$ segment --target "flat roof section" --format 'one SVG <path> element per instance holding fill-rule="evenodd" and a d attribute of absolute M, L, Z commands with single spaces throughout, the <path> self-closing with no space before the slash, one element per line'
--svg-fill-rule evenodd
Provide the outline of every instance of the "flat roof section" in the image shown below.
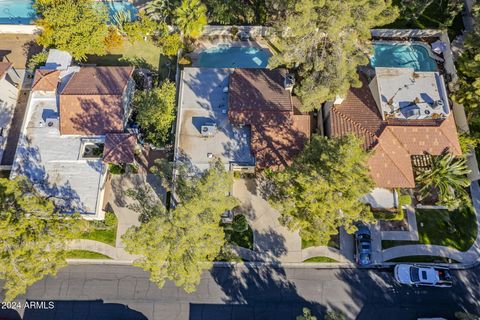
<path fill-rule="evenodd" d="M 244 165 L 255 165 L 255 161 L 250 148 L 250 127 L 233 127 L 230 123 L 228 117 L 228 86 L 231 69 L 193 68 L 185 68 L 182 73 L 179 97 L 178 142 L 176 150 L 176 159 L 190 165 L 191 169 L 203 171 L 209 167 L 209 163 L 213 157 L 218 157 L 228 168 L 232 163 Z M 202 135 L 202 126 L 217 127 L 209 134 Z"/>
<path fill-rule="evenodd" d="M 99 195 L 103 169 L 102 158 L 82 159 L 81 154 L 82 142 L 92 139 L 86 138 L 60 136 L 58 124 L 58 109 L 56 97 L 43 97 L 31 98 L 27 123 L 24 133 L 19 142 L 13 168 L 12 176 L 25 175 L 32 181 L 37 189 L 45 194 L 53 197 L 57 206 L 65 213 L 76 212 L 93 215 L 96 213 L 97 201 Z"/>
<path fill-rule="evenodd" d="M 376 77 L 375 77 L 378 88 L 377 92 L 373 91 L 374 96 L 376 100 L 384 120 L 393 119 L 404 119 L 408 120 L 423 119 L 444 119 L 450 113 L 449 108 L 444 79 L 438 72 L 422 72 L 416 71 L 412 68 L 375 68 Z"/>

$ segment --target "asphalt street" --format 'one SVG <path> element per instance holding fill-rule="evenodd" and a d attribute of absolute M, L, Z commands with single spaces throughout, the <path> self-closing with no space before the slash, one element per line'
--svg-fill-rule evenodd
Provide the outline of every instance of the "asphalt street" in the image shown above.
<path fill-rule="evenodd" d="M 0 319 L 20 319 L 21 315 L 27 320 L 62 320 L 67 319 L 110 320 L 164 319 L 201 320 L 286 319 L 293 320 L 301 311 L 302 307 L 309 307 L 320 317 L 328 307 L 343 311 L 349 319 L 416 319 L 420 317 L 442 316 L 451 320 L 455 311 L 462 310 L 480 313 L 479 267 L 464 271 L 454 271 L 455 283 L 453 288 L 418 288 L 402 286 L 394 283 L 392 270 L 288 268 L 256 267 L 217 267 L 203 275 L 202 282 L 195 293 L 189 295 L 169 281 L 161 290 L 149 281 L 149 274 L 134 266 L 92 265 L 77 265 L 64 268 L 54 277 L 48 277 L 29 288 L 27 294 L 16 301 L 17 305 L 10 305 L 14 310 L 4 310 L 8 305 L 1 305 Z"/>

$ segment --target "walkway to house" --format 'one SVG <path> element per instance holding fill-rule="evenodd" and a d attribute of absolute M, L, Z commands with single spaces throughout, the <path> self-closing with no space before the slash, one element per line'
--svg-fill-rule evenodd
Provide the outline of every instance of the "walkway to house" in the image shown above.
<path fill-rule="evenodd" d="M 138 213 L 127 207 L 134 201 L 125 195 L 127 190 L 148 187 L 153 189 L 155 193 L 159 188 L 151 185 L 159 182 L 149 175 L 132 174 L 130 175 L 120 175 L 110 176 L 106 182 L 106 186 L 104 202 L 106 208 L 113 211 L 117 217 L 118 222 L 116 239 L 116 243 L 115 247 L 109 245 L 101 242 L 83 239 L 78 239 L 71 242 L 68 249 L 74 249 L 91 251 L 103 254 L 115 260 L 132 261 L 138 257 L 128 254 L 124 249 L 124 245 L 120 237 L 132 226 L 136 226 L 140 225 Z"/>
<path fill-rule="evenodd" d="M 474 181 L 471 185 L 470 190 L 471 190 L 472 200 L 476 215 L 477 221 L 477 237 L 470 249 L 464 252 L 448 247 L 435 245 L 407 245 L 394 247 L 381 251 L 382 261 L 386 261 L 397 258 L 407 256 L 439 256 L 452 259 L 464 264 L 474 264 L 480 257 L 480 187 L 478 181 Z"/>
<path fill-rule="evenodd" d="M 272 208 L 268 202 L 261 195 L 261 188 L 257 185 L 259 181 L 252 179 L 235 179 L 233 187 L 233 195 L 238 198 L 241 204 L 241 212 L 246 215 L 254 234 L 254 251 L 243 248 L 233 247 L 237 254 L 245 260 L 251 261 L 262 262 L 297 263 L 315 257 L 326 257 L 331 258 L 339 262 L 345 262 L 352 261 L 353 257 L 353 243 L 352 236 L 347 234 L 342 229 L 340 239 L 347 239 L 340 244 L 341 250 L 325 246 L 309 247 L 302 250 L 301 238 L 297 232 L 293 232 L 281 225 L 278 219 L 280 215 L 278 211 Z"/>

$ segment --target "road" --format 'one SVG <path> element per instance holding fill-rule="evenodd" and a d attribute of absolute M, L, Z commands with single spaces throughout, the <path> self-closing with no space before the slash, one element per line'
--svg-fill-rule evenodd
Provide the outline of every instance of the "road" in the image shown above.
<path fill-rule="evenodd" d="M 404 287 L 394 284 L 391 270 L 332 269 L 249 267 L 218 267 L 204 274 L 200 285 L 195 293 L 187 294 L 168 281 L 163 289 L 159 289 L 149 281 L 148 274 L 138 268 L 130 266 L 96 265 L 76 265 L 63 268 L 55 278 L 48 277 L 29 288 L 26 296 L 17 301 L 23 305 L 22 299 L 54 301 L 54 309 L 24 309 L 24 320 L 59 320 L 69 319 L 108 320 L 179 319 L 192 320 L 295 319 L 302 307 L 308 306 L 319 316 L 328 308 L 335 308 L 344 312 L 348 319 L 415 319 L 420 316 L 443 316 L 451 320 L 455 311 L 463 309 L 480 313 L 480 297 L 479 288 L 480 268 L 454 272 L 455 284 L 452 289 Z M 21 319 L 17 311 L 3 310 L 3 315 L 11 319 Z"/>

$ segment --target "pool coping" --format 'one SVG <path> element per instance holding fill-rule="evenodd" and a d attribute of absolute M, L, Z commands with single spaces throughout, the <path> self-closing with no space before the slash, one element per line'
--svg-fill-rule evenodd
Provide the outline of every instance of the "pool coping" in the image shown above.
<path fill-rule="evenodd" d="M 439 57 L 434 54 L 430 45 L 428 45 L 421 41 L 398 41 L 378 40 L 374 40 L 373 42 L 372 40 L 372 45 L 379 44 L 400 45 L 419 45 L 427 49 L 428 54 L 435 62 L 439 62 L 443 63 L 443 62 L 440 57 Z"/>

